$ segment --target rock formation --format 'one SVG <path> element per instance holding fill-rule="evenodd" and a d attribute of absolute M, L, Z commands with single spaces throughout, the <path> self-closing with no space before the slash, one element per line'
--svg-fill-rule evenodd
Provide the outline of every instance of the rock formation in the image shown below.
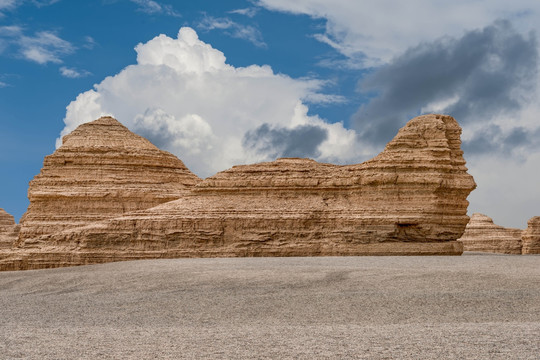
<path fill-rule="evenodd" d="M 11 214 L 7 213 L 4 209 L 0 208 L 0 227 L 7 227 L 12 226 L 16 224 L 14 220 L 14 218 Z"/>
<path fill-rule="evenodd" d="M 36 238 L 42 235 L 54 233 L 67 228 L 85 225 L 108 218 L 115 217 L 127 212 L 149 208 L 159 204 L 180 198 L 186 190 L 200 181 L 180 160 L 170 153 L 160 150 L 144 138 L 131 132 L 116 120 L 110 117 L 103 117 L 95 121 L 81 125 L 71 133 L 63 138 L 63 144 L 53 154 L 46 157 L 41 171 L 30 183 L 28 193 L 30 205 L 21 220 L 20 241 Z"/>
<path fill-rule="evenodd" d="M 528 225 L 527 229 L 523 231 L 522 238 L 522 254 L 540 254 L 540 216 L 536 216 L 528 220 Z"/>
<path fill-rule="evenodd" d="M 21 227 L 14 222 L 14 217 L 5 211 L 4 209 L 0 208 L 0 249 L 8 249 L 12 247 L 17 238 L 20 228 Z"/>
<path fill-rule="evenodd" d="M 473 213 L 463 235 L 459 240 L 463 243 L 464 251 L 487 252 L 509 254 L 521 254 L 521 250 L 522 244 L 521 237 L 522 229 L 507 228 L 494 224 L 493 220 L 488 216 L 478 213 Z"/>
<path fill-rule="evenodd" d="M 361 164 L 341 166 L 320 163 L 307 159 L 287 158 L 260 164 L 237 166 L 206 179 L 176 200 L 148 209 L 129 213 L 82 227 L 76 227 L 22 242 L 20 251 L 0 261 L 0 268 L 5 270 L 52 267 L 135 259 L 167 257 L 259 256 L 364 255 L 458 255 L 462 253 L 462 243 L 455 241 L 462 235 L 468 220 L 466 198 L 476 185 L 467 171 L 460 147 L 461 128 L 451 116 L 425 115 L 411 120 L 376 158 Z"/>

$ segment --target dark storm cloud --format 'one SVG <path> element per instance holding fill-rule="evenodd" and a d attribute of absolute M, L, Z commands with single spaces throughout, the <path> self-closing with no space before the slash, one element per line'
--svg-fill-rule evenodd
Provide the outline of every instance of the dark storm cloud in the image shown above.
<path fill-rule="evenodd" d="M 169 128 L 167 122 L 163 121 L 159 121 L 160 119 L 159 117 L 152 122 L 153 128 L 145 124 L 141 117 L 135 119 L 135 122 L 131 130 L 137 134 L 147 139 L 154 145 L 160 149 L 170 151 L 169 145 L 174 142 L 175 138 L 175 134 L 172 133 Z M 146 110 L 145 117 L 152 114 L 151 110 Z"/>
<path fill-rule="evenodd" d="M 465 153 L 473 153 L 478 154 L 495 152 L 506 155 L 514 155 L 515 150 L 521 150 L 530 151 L 540 147 L 540 127 L 534 130 L 529 130 L 523 127 L 515 127 L 504 132 L 499 126 L 493 124 L 484 127 L 482 131 L 476 132 L 472 139 L 463 142 L 462 146 Z"/>
<path fill-rule="evenodd" d="M 454 116 L 461 124 L 473 122 L 489 122 L 494 115 L 515 113 L 529 100 L 528 95 L 534 91 L 536 84 L 538 55 L 536 37 L 531 33 L 526 36 L 519 34 L 508 21 L 499 20 L 483 29 L 467 32 L 460 39 L 444 38 L 411 48 L 388 64 L 376 70 L 360 82 L 361 92 L 377 95 L 367 104 L 362 106 L 353 117 L 354 126 L 364 140 L 376 144 L 387 143 L 408 119 L 421 113 L 421 109 L 432 103 L 441 102 L 454 98 L 458 101 L 448 106 L 441 112 Z M 526 140 L 528 136 L 522 136 L 517 129 L 508 144 Z M 471 146 L 471 151 L 496 147 L 496 144 L 487 144 Z M 489 137 L 485 137 L 484 142 L 490 142 Z"/>
<path fill-rule="evenodd" d="M 260 153 L 266 153 L 273 157 L 316 157 L 320 154 L 317 149 L 320 144 L 328 138 L 327 130 L 317 126 L 309 125 L 300 126 L 292 129 L 282 128 L 273 128 L 268 124 L 263 124 L 256 129 L 248 132 L 244 136 L 243 141 L 243 145 Z"/>

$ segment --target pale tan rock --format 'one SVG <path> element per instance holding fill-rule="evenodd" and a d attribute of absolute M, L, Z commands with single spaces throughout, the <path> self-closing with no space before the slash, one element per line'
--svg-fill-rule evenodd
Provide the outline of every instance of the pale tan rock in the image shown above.
<path fill-rule="evenodd" d="M 146 258 L 264 256 L 365 255 L 460 255 L 463 249 L 460 238 L 468 222 L 466 198 L 476 185 L 467 171 L 460 147 L 461 128 L 451 116 L 425 115 L 411 120 L 376 158 L 361 164 L 342 166 L 323 164 L 307 159 L 288 158 L 260 164 L 237 166 L 208 178 L 177 200 L 82 227 L 69 229 L 25 242 L 21 251 L 0 262 L 0 269 L 8 270 L 64 266 Z"/>
<path fill-rule="evenodd" d="M 540 216 L 536 216 L 528 220 L 528 225 L 527 229 L 523 231 L 522 236 L 522 245 L 523 243 L 522 252 L 524 254 L 540 254 Z"/>
<path fill-rule="evenodd" d="M 463 243 L 464 251 L 483 252 L 510 254 L 521 254 L 521 250 L 522 244 L 521 237 L 522 229 L 506 228 L 495 224 L 491 218 L 485 215 L 478 213 L 473 213 L 463 235 L 459 240 Z"/>
<path fill-rule="evenodd" d="M 0 208 L 0 227 L 8 226 L 12 226 L 16 224 L 16 223 L 13 216 L 5 211 L 4 209 Z"/>
<path fill-rule="evenodd" d="M 19 233 L 20 227 L 15 221 L 13 216 L 5 211 L 4 209 L 0 208 L 0 249 L 10 249 L 13 245 L 17 238 Z"/>
<path fill-rule="evenodd" d="M 30 204 L 22 219 L 19 246 L 22 241 L 57 232 L 67 228 L 86 225 L 90 223 L 117 216 L 127 212 L 149 208 L 181 197 L 187 190 L 201 180 L 184 166 L 183 162 L 170 153 L 160 150 L 144 138 L 133 133 L 112 117 L 103 117 L 95 121 L 81 125 L 71 133 L 63 138 L 63 144 L 53 154 L 46 157 L 41 171 L 30 183 L 28 193 Z"/>

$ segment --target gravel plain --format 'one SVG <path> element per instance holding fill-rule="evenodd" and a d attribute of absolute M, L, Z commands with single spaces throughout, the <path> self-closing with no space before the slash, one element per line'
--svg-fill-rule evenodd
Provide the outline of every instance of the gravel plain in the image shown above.
<path fill-rule="evenodd" d="M 540 359 L 540 256 L 528 256 L 468 254 L 460 257 L 345 257 L 186 259 L 137 261 L 58 269 L 0 273 L 0 359 L 376 359 Z"/>

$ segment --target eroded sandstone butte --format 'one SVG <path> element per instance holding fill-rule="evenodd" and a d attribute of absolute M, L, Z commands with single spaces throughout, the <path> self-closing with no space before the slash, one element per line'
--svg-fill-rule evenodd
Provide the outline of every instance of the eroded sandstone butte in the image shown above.
<path fill-rule="evenodd" d="M 13 216 L 5 211 L 4 209 L 0 208 L 0 249 L 8 249 L 12 247 L 18 236 L 19 231 L 20 227 L 15 221 Z"/>
<path fill-rule="evenodd" d="M 485 215 L 478 213 L 474 213 L 466 227 L 464 234 L 459 240 L 463 243 L 464 251 L 487 252 L 509 254 L 521 254 L 522 242 L 521 238 L 522 230 L 513 228 L 506 228 L 495 224 L 491 218 Z"/>
<path fill-rule="evenodd" d="M 341 166 L 320 163 L 307 159 L 286 158 L 266 163 L 236 166 L 204 180 L 179 199 L 145 210 L 137 211 L 89 225 L 42 236 L 37 241 L 22 242 L 20 252 L 0 262 L 0 268 L 7 270 L 63 266 L 147 258 L 253 256 L 375 255 L 458 255 L 462 253 L 462 244 L 458 242 L 468 222 L 466 198 L 476 185 L 467 171 L 460 147 L 461 128 L 451 116 L 427 115 L 412 119 L 376 158 L 361 164 Z"/>
<path fill-rule="evenodd" d="M 29 208 L 22 218 L 20 237 L 21 241 L 37 238 L 42 235 L 54 233 L 67 228 L 85 225 L 108 218 L 115 217 L 127 212 L 149 208 L 159 204 L 180 198 L 186 190 L 200 181 L 177 157 L 156 147 L 146 139 L 133 133 L 112 117 L 103 117 L 95 121 L 81 125 L 71 133 L 63 138 L 63 144 L 53 154 L 46 157 L 41 171 L 29 184 L 28 196 L 30 201 Z"/>
<path fill-rule="evenodd" d="M 522 238 L 522 254 L 540 254 L 540 216 L 536 216 L 528 220 L 528 225 L 527 229 L 523 231 Z"/>

